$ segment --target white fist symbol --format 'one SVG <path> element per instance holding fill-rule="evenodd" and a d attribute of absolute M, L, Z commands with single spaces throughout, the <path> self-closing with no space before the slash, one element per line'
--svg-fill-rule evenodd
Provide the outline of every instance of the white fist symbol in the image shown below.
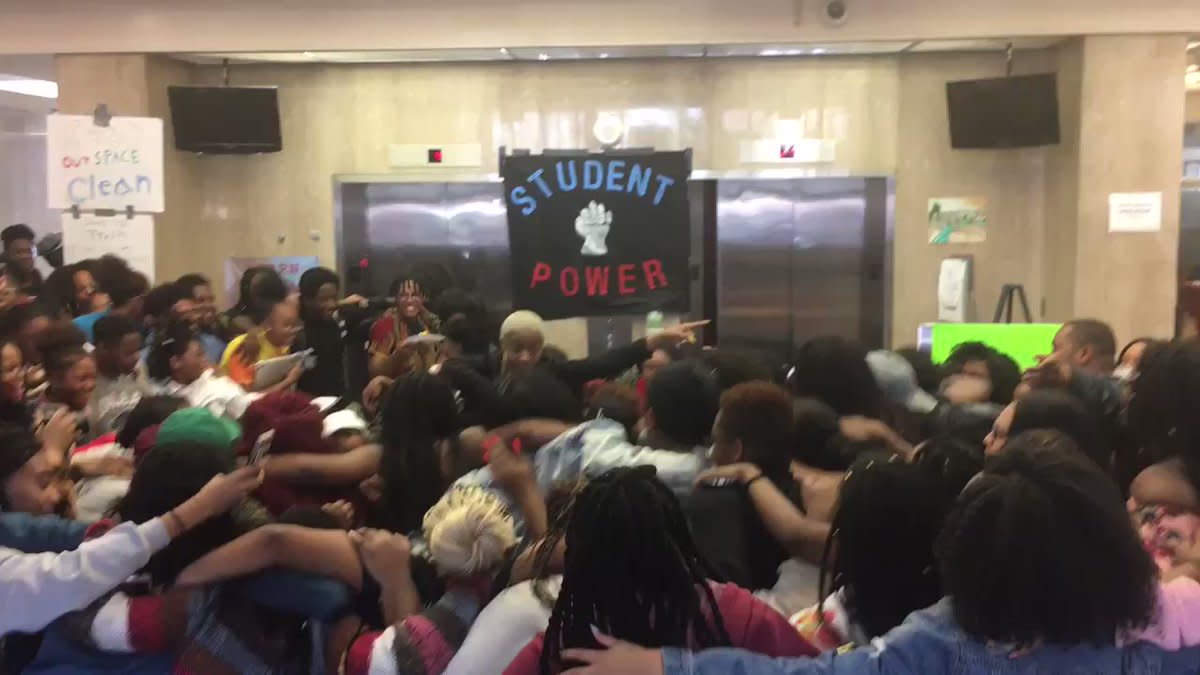
<path fill-rule="evenodd" d="M 592 201 L 581 211 L 575 221 L 576 232 L 584 239 L 581 249 L 581 254 L 585 256 L 599 256 L 608 254 L 605 240 L 609 232 L 612 219 L 612 215 L 603 204 Z"/>

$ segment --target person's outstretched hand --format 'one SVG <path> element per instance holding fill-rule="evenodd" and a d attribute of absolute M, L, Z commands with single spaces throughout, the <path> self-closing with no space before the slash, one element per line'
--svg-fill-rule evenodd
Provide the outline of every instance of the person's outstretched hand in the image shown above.
<path fill-rule="evenodd" d="M 376 412 L 381 398 L 386 390 L 391 386 L 394 380 L 391 378 L 383 376 L 377 376 L 370 381 L 363 391 L 362 396 L 362 402 L 365 409 L 372 414 Z"/>
<path fill-rule="evenodd" d="M 486 446 L 488 450 L 488 462 L 493 478 L 502 489 L 515 498 L 530 491 L 537 492 L 537 485 L 532 462 L 526 457 L 521 456 L 513 452 L 509 445 L 496 436 Z"/>
<path fill-rule="evenodd" d="M 383 530 L 364 528 L 349 532 L 350 539 L 357 549 L 363 565 L 372 576 L 382 584 L 402 575 L 409 575 L 411 544 L 406 536 Z"/>
<path fill-rule="evenodd" d="M 68 451 L 75 442 L 79 433 L 78 428 L 79 420 L 78 415 L 64 407 L 56 410 L 37 433 L 37 437 L 42 443 L 64 453 Z"/>
<path fill-rule="evenodd" d="M 339 525 L 342 529 L 349 530 L 353 527 L 355 512 L 354 506 L 349 501 L 343 500 L 338 500 L 334 502 L 323 504 L 320 509 L 328 515 L 336 519 Z"/>
<path fill-rule="evenodd" d="M 661 651 L 636 646 L 596 632 L 595 639 L 606 648 L 601 650 L 581 649 L 568 649 L 563 652 L 563 660 L 581 662 L 585 665 L 569 669 L 566 673 L 576 675 L 664 675 Z"/>
<path fill-rule="evenodd" d="M 673 327 L 665 329 L 647 338 L 647 347 L 652 351 L 658 349 L 671 349 L 682 343 L 695 341 L 695 330 L 708 324 L 709 320 L 700 321 L 683 323 Z"/>
<path fill-rule="evenodd" d="M 250 493 L 261 485 L 263 478 L 263 473 L 260 466 L 253 465 L 240 468 L 228 474 L 220 474 L 214 477 L 192 497 L 174 510 L 184 529 L 189 529 L 212 517 L 229 511 L 243 501 Z"/>
<path fill-rule="evenodd" d="M 1071 366 L 1060 356 L 1054 353 L 1040 358 L 1037 365 L 1027 370 L 1022 377 L 1022 382 L 1035 389 L 1065 388 L 1071 383 L 1073 372 Z"/>
<path fill-rule="evenodd" d="M 762 470 L 754 464 L 742 462 L 711 468 L 703 471 L 696 476 L 695 484 L 698 485 L 719 479 L 728 479 L 741 484 L 747 483 L 763 474 Z"/>

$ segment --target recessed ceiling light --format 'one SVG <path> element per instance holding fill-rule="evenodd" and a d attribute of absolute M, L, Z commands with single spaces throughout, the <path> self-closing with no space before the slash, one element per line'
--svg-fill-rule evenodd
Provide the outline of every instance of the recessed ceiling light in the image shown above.
<path fill-rule="evenodd" d="M 811 50 L 811 53 L 815 55 L 825 54 L 828 51 L 824 48 L 822 48 L 818 47 Z"/>
<path fill-rule="evenodd" d="M 764 49 L 759 52 L 759 56 L 779 56 L 783 54 L 783 52 L 779 50 L 773 49 Z"/>
<path fill-rule="evenodd" d="M 304 58 L 314 58 L 314 53 L 310 51 L 305 51 L 301 53 Z"/>
<path fill-rule="evenodd" d="M 538 58 L 539 61 L 546 61 L 550 59 L 550 56 L 546 53 L 539 53 Z"/>
<path fill-rule="evenodd" d="M 600 53 L 599 56 L 600 59 L 605 59 L 609 58 L 609 54 L 607 53 Z"/>
<path fill-rule="evenodd" d="M 501 47 L 500 49 L 499 47 L 499 52 L 504 55 L 508 55 L 509 54 L 509 50 L 505 47 Z"/>

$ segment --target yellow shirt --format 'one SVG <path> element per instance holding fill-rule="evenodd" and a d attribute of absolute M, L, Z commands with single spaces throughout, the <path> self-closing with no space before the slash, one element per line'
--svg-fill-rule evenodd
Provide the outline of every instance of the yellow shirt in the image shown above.
<path fill-rule="evenodd" d="M 290 352 L 290 347 L 278 347 L 266 339 L 265 330 L 258 333 L 259 352 L 255 361 L 251 363 L 244 363 L 237 354 L 246 337 L 245 333 L 233 339 L 228 345 L 222 356 L 220 370 L 233 380 L 243 387 L 249 387 L 254 382 L 254 363 L 286 355 Z"/>

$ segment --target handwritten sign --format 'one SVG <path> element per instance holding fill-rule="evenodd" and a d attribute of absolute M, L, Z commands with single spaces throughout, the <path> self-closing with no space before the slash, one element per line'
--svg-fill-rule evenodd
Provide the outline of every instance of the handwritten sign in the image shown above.
<path fill-rule="evenodd" d="M 113 254 L 126 260 L 132 268 L 143 273 L 153 282 L 155 272 L 154 255 L 154 221 L 151 215 L 137 215 L 128 219 L 125 214 L 110 216 L 99 216 L 84 213 L 77 219 L 69 212 L 62 215 L 62 226 L 64 257 L 65 263 L 73 263 L 81 260 L 100 257 L 106 254 Z"/>
<path fill-rule="evenodd" d="M 131 205 L 135 211 L 159 213 L 164 210 L 163 155 L 163 121 L 157 118 L 113 117 L 108 128 L 96 125 L 91 116 L 52 114 L 47 119 L 48 144 L 47 171 L 49 208 L 66 209 L 77 206 L 82 210 L 105 209 L 124 210 Z"/>

